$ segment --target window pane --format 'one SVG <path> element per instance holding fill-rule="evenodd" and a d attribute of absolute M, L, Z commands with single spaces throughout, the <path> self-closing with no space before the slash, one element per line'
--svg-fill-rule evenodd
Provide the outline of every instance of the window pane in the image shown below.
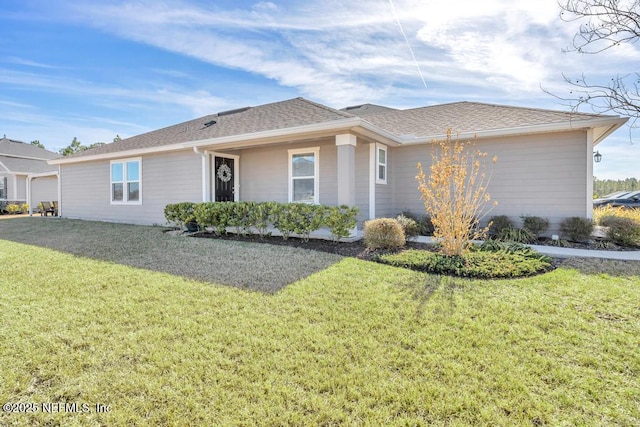
<path fill-rule="evenodd" d="M 114 181 L 119 181 L 119 182 L 123 181 L 123 164 L 121 163 L 113 163 L 111 166 L 111 180 Z"/>
<path fill-rule="evenodd" d="M 314 181 L 313 177 L 308 179 L 293 179 L 293 202 L 299 202 L 314 203 Z"/>
<path fill-rule="evenodd" d="M 387 179 L 386 178 L 386 167 L 382 165 L 379 165 L 378 168 L 379 168 L 378 175 L 378 179 L 383 180 Z"/>
<path fill-rule="evenodd" d="M 378 152 L 379 160 L 377 161 L 381 164 L 386 164 L 386 151 L 381 149 L 379 149 Z"/>
<path fill-rule="evenodd" d="M 112 193 L 113 201 L 123 201 L 123 184 L 121 183 L 113 183 L 112 186 Z"/>
<path fill-rule="evenodd" d="M 292 177 L 314 176 L 315 172 L 315 159 L 313 154 L 300 154 L 296 155 L 292 155 Z"/>
<path fill-rule="evenodd" d="M 127 181 L 139 181 L 139 164 L 138 160 L 133 162 L 127 162 Z"/>
<path fill-rule="evenodd" d="M 128 201 L 139 201 L 139 183 L 135 182 L 137 183 L 129 183 L 127 184 L 128 188 Z"/>

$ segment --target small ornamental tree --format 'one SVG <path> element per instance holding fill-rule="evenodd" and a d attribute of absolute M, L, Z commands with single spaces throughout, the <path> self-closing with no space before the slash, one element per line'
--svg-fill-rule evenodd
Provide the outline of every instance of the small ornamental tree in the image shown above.
<path fill-rule="evenodd" d="M 433 236 L 440 240 L 440 252 L 447 256 L 459 256 L 464 254 L 472 244 L 471 240 L 485 238 L 489 227 L 479 228 L 479 221 L 492 209 L 484 210 L 485 206 L 491 199 L 487 189 L 489 178 L 486 174 L 485 160 L 488 154 L 474 149 L 475 142 L 461 142 L 457 137 L 454 141 L 450 128 L 448 129 L 446 139 L 433 142 L 432 163 L 429 176 L 424 173 L 421 162 L 417 165 L 418 173 L 416 177 L 427 214 L 431 217 L 434 228 Z M 498 160 L 494 156 L 493 163 Z"/>

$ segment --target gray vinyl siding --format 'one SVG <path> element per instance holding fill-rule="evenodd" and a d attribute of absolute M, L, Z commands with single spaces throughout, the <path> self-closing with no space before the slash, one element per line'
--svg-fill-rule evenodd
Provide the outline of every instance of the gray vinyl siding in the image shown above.
<path fill-rule="evenodd" d="M 166 204 L 187 201 L 202 201 L 202 157 L 189 150 L 185 151 L 142 156 L 142 205 L 112 205 L 110 199 L 110 160 L 61 165 L 61 199 L 60 203 L 61 215 L 65 217 L 149 225 L 166 223 L 163 212 Z"/>
<path fill-rule="evenodd" d="M 240 200 L 247 201 L 274 201 L 284 203 L 288 202 L 288 164 L 289 154 L 287 150 L 320 147 L 319 154 L 319 204 L 330 205 L 337 205 L 337 151 L 334 138 L 318 141 L 245 149 L 240 151 Z"/>
<path fill-rule="evenodd" d="M 502 138 L 478 142 L 477 149 L 488 153 L 487 171 L 491 176 L 488 188 L 492 201 L 497 201 L 498 205 L 487 216 L 508 215 L 519 224 L 521 214 L 550 218 L 553 230 L 557 230 L 558 223 L 564 218 L 574 216 L 587 217 L 587 146 L 586 131 L 569 132 Z M 429 145 L 401 147 L 393 149 L 393 193 L 395 206 L 401 209 L 407 209 L 416 213 L 425 213 L 415 179 L 417 162 L 421 161 L 427 174 L 431 163 L 431 149 Z M 495 155 L 499 158 L 494 165 L 490 159 Z"/>
<path fill-rule="evenodd" d="M 15 196 L 15 200 L 24 201 L 26 202 L 27 199 L 26 194 L 26 186 L 27 176 L 25 175 L 15 175 L 15 179 L 17 180 L 17 193 Z"/>
<path fill-rule="evenodd" d="M 49 202 L 58 200 L 58 181 L 56 177 L 41 177 L 32 179 L 30 187 L 31 193 L 31 202 L 33 211 L 35 212 L 39 203 L 45 201 Z"/>

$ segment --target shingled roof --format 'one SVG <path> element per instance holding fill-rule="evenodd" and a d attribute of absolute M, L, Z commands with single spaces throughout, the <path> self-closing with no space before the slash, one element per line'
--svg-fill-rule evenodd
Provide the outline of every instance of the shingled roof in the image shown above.
<path fill-rule="evenodd" d="M 60 157 L 60 155 L 58 154 L 25 142 L 10 139 L 5 136 L 0 140 L 0 155 L 4 155 L 12 157 L 18 157 L 35 159 L 48 160 Z"/>
<path fill-rule="evenodd" d="M 461 133 L 469 133 L 503 129 L 513 129 L 546 124 L 574 122 L 576 125 L 581 121 L 605 117 L 601 115 L 548 110 L 471 102 L 458 102 L 403 110 L 395 110 L 372 112 L 364 116 L 367 121 L 387 131 L 400 137 L 409 135 L 417 137 L 433 136 L 445 133 L 447 129 Z"/>
<path fill-rule="evenodd" d="M 4 156 L 0 155 L 0 164 L 4 166 L 9 172 L 13 172 L 33 174 L 49 172 L 54 172 L 58 170 L 58 167 L 54 165 L 50 165 L 44 160 L 32 159 Z"/>
<path fill-rule="evenodd" d="M 172 144 L 197 141 L 229 136 L 248 134 L 340 120 L 355 116 L 302 98 L 296 98 L 290 100 L 282 101 L 259 106 L 242 108 L 210 115 L 101 146 L 78 153 L 73 157 L 78 157 L 138 149 L 149 148 Z"/>
<path fill-rule="evenodd" d="M 622 120 L 617 116 L 609 116 L 468 102 L 460 102 L 402 110 L 373 104 L 364 104 L 339 110 L 301 98 L 294 99 L 217 113 L 97 147 L 65 158 L 65 163 L 78 158 L 106 155 L 134 150 L 144 150 L 170 146 L 182 148 L 182 144 L 190 143 L 190 146 L 215 144 L 217 139 L 237 137 L 240 142 L 245 135 L 254 135 L 266 132 L 275 132 L 326 124 L 326 128 L 346 126 L 350 129 L 360 126 L 384 136 L 397 144 L 409 143 L 412 139 L 435 137 L 444 134 L 448 128 L 461 134 L 497 131 L 510 131 L 543 125 L 572 124 L 566 129 L 592 126 L 586 122 L 598 119 Z M 613 128 L 617 128 L 621 123 L 616 122 Z"/>

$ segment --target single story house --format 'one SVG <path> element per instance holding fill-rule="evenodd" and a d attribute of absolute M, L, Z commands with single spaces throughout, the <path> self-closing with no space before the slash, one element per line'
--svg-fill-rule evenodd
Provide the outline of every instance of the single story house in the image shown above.
<path fill-rule="evenodd" d="M 29 204 L 30 212 L 36 210 L 38 203 L 45 201 L 55 201 L 59 200 L 58 185 L 58 167 L 50 164 L 46 161 L 60 157 L 60 155 L 34 145 L 15 140 L 9 139 L 5 135 L 0 141 L 0 210 L 4 209 L 6 205 L 14 203 L 21 205 L 25 203 Z"/>
<path fill-rule="evenodd" d="M 70 156 L 48 161 L 59 168 L 60 186 L 60 212 L 63 217 L 141 224 L 164 224 L 163 208 L 169 203 L 184 201 L 265 201 L 318 203 L 329 205 L 345 204 L 360 207 L 360 221 L 375 217 L 394 216 L 405 210 L 425 213 L 416 181 L 416 164 L 421 161 L 426 171 L 431 161 L 431 142 L 444 137 L 449 128 L 463 140 L 477 138 L 478 148 L 499 159 L 496 165 L 489 165 L 491 176 L 489 192 L 498 205 L 490 215 L 505 214 L 517 219 L 521 214 L 548 217 L 556 227 L 563 218 L 573 216 L 592 217 L 593 148 L 628 119 L 617 116 L 586 114 L 470 102 L 460 102 L 403 110 L 368 104 L 338 110 L 300 98 L 218 113 L 118 141 Z"/>

